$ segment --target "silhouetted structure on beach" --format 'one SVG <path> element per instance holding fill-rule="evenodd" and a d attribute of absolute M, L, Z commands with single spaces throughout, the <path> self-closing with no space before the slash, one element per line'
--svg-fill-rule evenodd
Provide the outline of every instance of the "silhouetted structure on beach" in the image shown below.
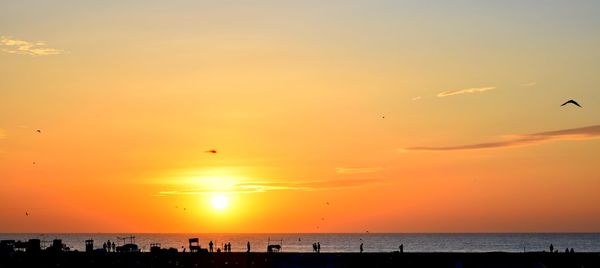
<path fill-rule="evenodd" d="M 93 244 L 94 241 L 91 239 L 87 240 L 85 240 L 85 251 L 89 253 L 93 252 L 94 251 Z"/>
<path fill-rule="evenodd" d="M 161 251 L 161 244 L 159 243 L 151 243 L 150 246 L 150 252 L 153 253 L 157 253 Z"/>
<path fill-rule="evenodd" d="M 131 252 L 138 252 L 140 251 L 138 246 L 139 245 L 135 244 L 135 236 L 131 236 L 127 237 L 118 237 L 117 239 L 123 240 L 123 244 L 125 245 L 120 246 L 116 246 L 116 252 L 120 252 L 124 253 Z M 125 243 L 125 242 L 128 238 L 130 241 L 129 243 Z M 109 240 L 107 244 L 111 244 Z"/>
<path fill-rule="evenodd" d="M 188 238 L 189 244 L 190 253 L 191 252 L 198 252 L 202 249 L 201 248 L 199 244 L 199 239 L 197 238 L 190 238 L 189 240 Z"/>

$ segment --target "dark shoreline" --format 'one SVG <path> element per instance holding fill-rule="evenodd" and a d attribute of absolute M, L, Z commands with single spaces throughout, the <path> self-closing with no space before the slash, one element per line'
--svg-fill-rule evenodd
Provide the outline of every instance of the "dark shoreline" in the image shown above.
<path fill-rule="evenodd" d="M 171 253 L 167 252 L 153 253 L 99 253 L 67 252 L 55 253 L 41 252 L 37 254 L 29 254 L 25 252 L 17 252 L 0 256 L 0 268 L 11 267 L 101 267 L 109 268 L 126 267 L 252 267 L 260 268 L 265 267 L 447 267 L 452 268 L 491 267 L 540 268 L 544 267 L 587 268 L 600 267 L 600 253 L 548 253 L 544 252 L 514 253 L 493 252 L 489 253 L 285 253 L 242 253 L 238 252 L 228 253 Z"/>

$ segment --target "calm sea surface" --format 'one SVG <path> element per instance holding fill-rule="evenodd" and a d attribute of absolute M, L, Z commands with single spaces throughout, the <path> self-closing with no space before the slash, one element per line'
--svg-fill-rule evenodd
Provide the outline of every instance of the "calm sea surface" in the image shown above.
<path fill-rule="evenodd" d="M 222 243 L 231 242 L 233 251 L 246 251 L 246 242 L 250 241 L 253 252 L 265 252 L 269 238 L 273 243 L 282 244 L 284 252 L 312 252 L 312 243 L 318 242 L 321 244 L 321 252 L 358 252 L 360 243 L 364 243 L 365 252 L 391 252 L 397 250 L 399 245 L 403 243 L 405 252 L 490 252 L 494 251 L 515 252 L 548 250 L 548 246 L 552 243 L 556 249 L 562 252 L 568 247 L 574 248 L 576 252 L 600 252 L 600 233 L 558 233 L 546 234 L 538 233 L 528 234 L 524 233 L 514 234 L 381 234 L 377 233 L 353 234 L 297 234 L 290 233 L 286 234 L 134 234 L 137 243 L 143 251 L 148 251 L 150 243 L 159 243 L 164 247 L 173 247 L 182 250 L 182 246 L 187 246 L 187 238 L 198 237 L 202 247 L 208 247 L 208 242 L 212 240 L 216 247 L 222 247 Z M 94 234 L 0 234 L 0 239 L 26 240 L 33 238 L 49 241 L 58 238 L 73 250 L 84 251 L 84 241 L 88 239 L 94 239 L 96 248 L 101 248 L 104 241 L 115 241 L 118 245 L 123 243 L 116 237 L 125 237 L 131 234 L 121 234 L 98 233 Z"/>

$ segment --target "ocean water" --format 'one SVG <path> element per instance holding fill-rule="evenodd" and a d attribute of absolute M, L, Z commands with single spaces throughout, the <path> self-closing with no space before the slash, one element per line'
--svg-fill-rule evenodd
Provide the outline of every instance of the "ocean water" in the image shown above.
<path fill-rule="evenodd" d="M 555 249 L 564 252 L 565 248 L 574 248 L 576 252 L 600 252 L 600 233 L 547 233 L 455 234 L 393 234 L 375 233 L 353 234 L 237 234 L 114 234 L 107 233 L 72 234 L 0 234 L 0 239 L 25 240 L 34 238 L 46 241 L 45 245 L 50 245 L 53 239 L 60 239 L 73 250 L 83 251 L 85 247 L 84 240 L 93 239 L 95 248 L 101 248 L 104 241 L 114 241 L 118 245 L 124 243 L 116 237 L 135 236 L 135 241 L 143 251 L 148 251 L 151 243 L 160 243 L 163 248 L 173 247 L 181 251 L 183 246 L 187 247 L 188 238 L 198 237 L 203 248 L 208 247 L 209 241 L 213 241 L 216 247 L 222 247 L 223 243 L 231 242 L 233 252 L 246 252 L 246 242 L 250 241 L 252 252 L 265 252 L 269 239 L 272 243 L 281 244 L 283 252 L 312 252 L 312 243 L 320 242 L 321 246 L 321 252 L 359 252 L 359 244 L 363 243 L 365 252 L 388 252 L 397 251 L 400 244 L 404 245 L 404 252 L 498 252 L 548 251 L 549 244 L 553 244 Z"/>

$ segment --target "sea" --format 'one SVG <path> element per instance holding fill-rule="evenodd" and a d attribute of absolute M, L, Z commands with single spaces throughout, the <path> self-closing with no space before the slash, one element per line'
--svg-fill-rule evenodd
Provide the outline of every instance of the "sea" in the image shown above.
<path fill-rule="evenodd" d="M 72 250 L 85 251 L 85 240 L 93 239 L 95 248 L 102 248 L 103 243 L 110 240 L 118 245 L 130 242 L 132 235 L 139 248 L 143 251 L 149 251 L 151 243 L 158 243 L 164 248 L 175 248 L 181 251 L 188 246 L 188 238 L 199 238 L 201 247 L 208 248 L 208 242 L 212 240 L 215 248 L 222 248 L 224 243 L 231 243 L 232 252 L 245 252 L 249 241 L 253 252 L 266 252 L 268 244 L 281 244 L 283 252 L 313 252 L 312 244 L 318 242 L 322 252 L 358 252 L 361 242 L 365 252 L 395 252 L 402 245 L 405 252 L 535 252 L 548 251 L 551 243 L 558 252 L 564 252 L 566 248 L 572 248 L 577 252 L 600 252 L 600 233 L 438 233 L 328 233 L 309 234 L 305 233 L 257 234 L 188 234 L 114 233 L 54 233 L 48 234 L 18 233 L 0 234 L 0 240 L 19 240 L 38 239 L 42 240 L 42 246 L 50 246 L 53 239 L 59 239 Z"/>

